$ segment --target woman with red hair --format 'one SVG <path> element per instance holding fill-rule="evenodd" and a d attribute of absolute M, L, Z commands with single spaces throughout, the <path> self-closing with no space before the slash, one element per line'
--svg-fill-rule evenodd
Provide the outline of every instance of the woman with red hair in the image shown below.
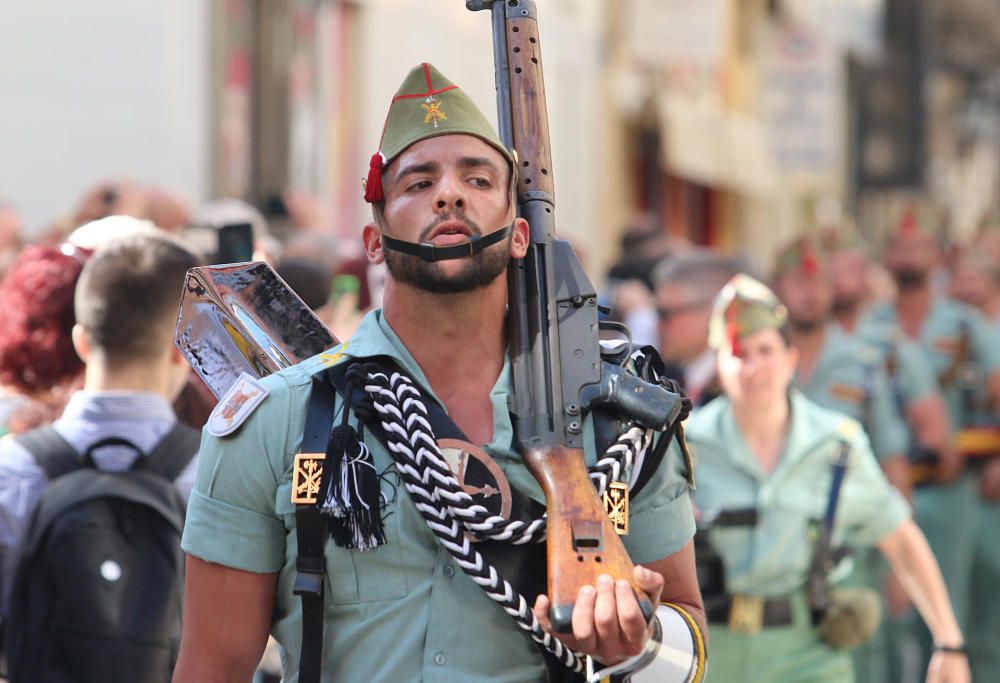
<path fill-rule="evenodd" d="M 75 380 L 80 377 L 83 366 L 73 347 L 71 333 L 75 320 L 73 305 L 74 289 L 82 267 L 84 252 L 65 244 L 63 247 L 29 246 L 19 255 L 0 285 L 0 434 L 19 432 L 53 419 L 58 416 Z"/>

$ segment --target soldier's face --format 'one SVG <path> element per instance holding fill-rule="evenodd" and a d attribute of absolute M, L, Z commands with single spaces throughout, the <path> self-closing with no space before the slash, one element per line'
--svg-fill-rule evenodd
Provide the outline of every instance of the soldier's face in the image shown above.
<path fill-rule="evenodd" d="M 807 274 L 801 269 L 796 269 L 781 276 L 776 284 L 776 293 L 787 307 L 789 319 L 794 327 L 812 329 L 824 324 L 830 314 L 832 302 L 832 287 L 825 270 Z"/>
<path fill-rule="evenodd" d="M 993 283 L 990 273 L 968 256 L 964 256 L 959 259 L 949 284 L 949 294 L 954 298 L 972 306 L 980 306 L 992 292 L 991 287 Z"/>
<path fill-rule="evenodd" d="M 724 391 L 734 402 L 745 401 L 765 402 L 783 400 L 793 376 L 798 356 L 796 350 L 788 346 L 778 331 L 774 329 L 764 329 L 739 340 L 737 353 L 733 354 L 732 345 L 727 343 L 720 348 L 718 358 L 719 379 Z"/>
<path fill-rule="evenodd" d="M 861 253 L 851 250 L 846 250 L 830 255 L 828 265 L 833 295 L 834 306 L 840 308 L 853 305 L 865 299 L 868 294 L 868 276 L 867 261 Z"/>
<path fill-rule="evenodd" d="M 917 285 L 922 284 L 931 270 L 938 264 L 939 254 L 933 238 L 923 233 L 896 235 L 888 243 L 885 258 L 886 265 L 900 286 Z"/>
<path fill-rule="evenodd" d="M 409 242 L 427 242 L 444 247 L 464 242 L 473 236 L 489 234 L 514 220 L 515 207 L 510 203 L 508 180 L 508 163 L 493 147 L 473 136 L 461 135 L 446 135 L 419 141 L 403 152 L 386 170 L 384 216 L 387 234 Z M 386 250 L 382 252 L 391 278 L 399 282 L 434 293 L 457 293 L 474 290 L 492 283 L 504 272 L 510 258 L 523 256 L 526 246 L 527 227 L 523 220 L 517 219 L 513 236 L 472 256 L 429 263 L 417 257 Z"/>

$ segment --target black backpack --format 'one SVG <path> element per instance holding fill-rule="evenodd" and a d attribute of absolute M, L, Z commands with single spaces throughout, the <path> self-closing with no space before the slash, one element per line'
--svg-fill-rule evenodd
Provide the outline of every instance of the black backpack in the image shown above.
<path fill-rule="evenodd" d="M 128 472 L 104 472 L 95 468 L 91 453 L 108 445 L 135 445 L 115 437 L 95 443 L 82 457 L 49 426 L 16 437 L 45 472 L 49 482 L 33 513 L 21 545 L 6 621 L 6 650 L 10 683 L 169 683 L 179 647 L 184 556 L 179 546 L 186 504 L 172 483 L 197 453 L 199 432 L 178 423 L 149 456 L 140 456 Z"/>

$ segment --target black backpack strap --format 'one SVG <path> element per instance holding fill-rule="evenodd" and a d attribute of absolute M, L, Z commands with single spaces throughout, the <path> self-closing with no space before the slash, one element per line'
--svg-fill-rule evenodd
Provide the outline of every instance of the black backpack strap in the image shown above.
<path fill-rule="evenodd" d="M 143 470 L 149 472 L 160 475 L 170 481 L 175 480 L 185 469 L 197 453 L 200 443 L 200 432 L 178 421 L 144 461 Z"/>
<path fill-rule="evenodd" d="M 15 440 L 32 455 L 36 463 L 44 472 L 48 479 L 52 480 L 62 475 L 85 466 L 85 462 L 78 452 L 50 425 L 46 425 L 16 436 Z"/>
<path fill-rule="evenodd" d="M 302 634 L 299 667 L 299 683 L 319 683 L 321 677 L 323 637 L 323 592 L 325 565 L 324 551 L 327 535 L 326 519 L 321 513 L 318 506 L 311 504 L 297 504 L 296 509 L 296 531 L 298 551 L 296 562 L 296 576 L 293 593 L 302 599 Z M 313 378 L 311 395 L 306 417 L 301 451 L 305 453 L 325 453 L 334 417 L 334 392 L 332 386 L 322 374 Z"/>

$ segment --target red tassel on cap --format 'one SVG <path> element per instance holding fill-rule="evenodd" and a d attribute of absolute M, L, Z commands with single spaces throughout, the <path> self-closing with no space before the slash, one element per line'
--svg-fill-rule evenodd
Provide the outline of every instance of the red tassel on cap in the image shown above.
<path fill-rule="evenodd" d="M 819 271 L 819 263 L 816 254 L 807 248 L 804 255 L 802 266 L 804 273 L 808 275 L 816 275 Z"/>
<path fill-rule="evenodd" d="M 383 158 L 380 152 L 376 152 L 371 158 L 369 171 L 365 186 L 365 201 L 369 203 L 376 203 L 384 200 L 384 195 L 381 178 L 383 165 Z"/>
<path fill-rule="evenodd" d="M 739 325 L 735 322 L 728 322 L 726 332 L 731 349 L 730 354 L 738 358 L 741 354 L 741 351 L 739 343 Z"/>

